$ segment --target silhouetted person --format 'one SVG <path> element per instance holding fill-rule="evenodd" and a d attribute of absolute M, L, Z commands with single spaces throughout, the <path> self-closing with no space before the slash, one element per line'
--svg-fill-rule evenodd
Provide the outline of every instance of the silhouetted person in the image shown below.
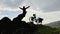
<path fill-rule="evenodd" d="M 38 24 L 41 23 L 42 25 L 43 18 L 40 18 L 38 17 L 35 22 Z"/>
<path fill-rule="evenodd" d="M 16 18 L 14 18 L 12 22 L 13 22 L 13 23 L 16 27 L 16 29 L 20 28 L 25 26 L 26 27 L 29 25 L 24 21 L 21 20 L 25 17 L 25 16 L 27 12 L 26 9 L 30 7 L 29 6 L 25 8 L 25 6 L 22 7 L 24 8 L 22 8 L 18 7 L 23 10 L 23 13 L 18 15 Z"/>
<path fill-rule="evenodd" d="M 29 6 L 25 8 L 25 6 L 22 7 L 24 8 L 18 7 L 24 11 L 26 11 L 26 9 L 27 9 L 31 6 Z"/>
<path fill-rule="evenodd" d="M 41 22 L 42 24 L 43 18 L 38 18 L 39 22 Z"/>
<path fill-rule="evenodd" d="M 29 22 L 34 22 L 36 19 L 36 14 L 32 14 L 34 15 L 32 17 L 31 16 L 29 20 L 31 21 Z"/>
<path fill-rule="evenodd" d="M 33 16 L 36 20 L 36 14 L 33 14 Z"/>
<path fill-rule="evenodd" d="M 18 15 L 17 17 L 12 20 L 16 22 L 17 22 L 22 20 L 25 16 L 27 12 L 26 13 L 26 9 L 27 9 L 31 6 L 29 6 L 25 8 L 25 6 L 22 7 L 24 8 L 18 7 L 23 10 L 23 13 Z"/>

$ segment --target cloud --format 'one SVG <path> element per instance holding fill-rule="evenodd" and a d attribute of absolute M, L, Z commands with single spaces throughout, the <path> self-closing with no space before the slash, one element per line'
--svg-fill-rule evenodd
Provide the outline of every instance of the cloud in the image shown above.
<path fill-rule="evenodd" d="M 24 19 L 22 20 L 26 20 L 24 21 L 29 22 L 29 18 L 33 16 L 33 14 L 36 14 L 37 19 L 39 17 L 44 19 L 42 23 L 45 24 L 47 24 L 55 21 L 59 21 L 60 19 L 59 20 L 60 16 L 59 17 L 60 13 L 59 11 L 57 12 L 58 11 L 52 12 L 47 12 L 49 13 L 45 12 L 47 13 L 41 11 L 39 12 L 40 11 L 35 11 L 31 9 L 28 9 L 27 13 Z"/>
<path fill-rule="evenodd" d="M 20 4 L 21 6 L 21 3 L 25 0 L 0 0 L 0 6 L 7 8 L 7 7 L 10 8 L 17 8 Z"/>
<path fill-rule="evenodd" d="M 0 8 L 9 8 L 16 9 L 21 5 L 25 4 L 26 6 L 30 6 L 35 10 L 43 10 L 45 12 L 58 11 L 60 11 L 60 1 L 59 3 L 60 0 L 0 0 Z"/>
<path fill-rule="evenodd" d="M 4 17 L 10 17 L 8 18 L 12 19 L 18 16 L 18 14 L 21 14 L 23 12 L 19 10 L 13 10 L 15 11 L 11 10 L 0 10 L 0 19 L 2 19 Z"/>
<path fill-rule="evenodd" d="M 35 10 L 43 10 L 45 12 L 49 12 L 56 11 L 60 11 L 60 0 L 26 0 L 22 3 L 25 3 L 27 5 L 33 6 L 31 7 Z"/>
<path fill-rule="evenodd" d="M 0 0 L 0 18 L 7 17 L 11 18 L 12 19 L 16 17 L 17 15 L 23 13 L 19 10 L 21 9 L 16 9 L 20 6 L 24 6 L 22 5 L 29 6 L 31 7 L 27 10 L 27 14 L 25 18 L 28 19 L 25 21 L 29 20 L 29 16 L 30 18 L 34 13 L 37 14 L 37 17 L 41 17 L 45 20 L 44 21 L 43 23 L 47 24 L 46 23 L 58 20 L 60 20 L 59 17 L 60 19 L 59 13 L 60 15 L 60 0 Z M 46 11 L 47 13 L 45 13 Z M 20 11 L 20 12 L 19 13 L 19 11 Z M 39 13 L 39 11 L 40 11 L 40 12 Z M 57 11 L 58 11 L 58 12 L 57 13 Z M 48 13 L 48 12 L 49 12 L 50 13 Z M 55 13 L 54 14 L 54 12 L 55 12 Z M 57 16 L 57 17 L 56 18 L 56 16 Z"/>

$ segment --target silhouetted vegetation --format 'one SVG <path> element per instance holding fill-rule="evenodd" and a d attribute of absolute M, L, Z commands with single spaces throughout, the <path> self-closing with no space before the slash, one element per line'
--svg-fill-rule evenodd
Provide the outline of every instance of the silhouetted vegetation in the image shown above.
<path fill-rule="evenodd" d="M 26 7 L 24 6 L 22 7 L 24 8 L 18 7 L 24 11 L 22 12 L 24 13 L 20 14 L 11 21 L 8 17 L 5 17 L 0 20 L 0 34 L 59 34 L 60 32 L 60 31 L 59 31 L 55 28 L 50 28 L 52 27 L 45 26 L 41 24 L 40 25 L 36 25 L 32 22 L 34 21 L 37 22 L 42 23 L 43 19 L 41 18 L 36 19 L 36 15 L 34 14 L 33 13 L 33 18 L 32 16 L 30 22 L 26 23 L 27 22 L 21 20 L 25 17 L 25 16 L 27 12 L 26 9 L 30 7 L 31 6 Z"/>

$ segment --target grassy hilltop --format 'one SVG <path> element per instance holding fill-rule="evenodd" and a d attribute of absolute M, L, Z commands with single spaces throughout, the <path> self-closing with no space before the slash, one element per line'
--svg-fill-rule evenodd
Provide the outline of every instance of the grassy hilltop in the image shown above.
<path fill-rule="evenodd" d="M 60 28 L 52 28 L 53 27 L 45 26 L 45 25 L 34 25 L 34 24 L 30 24 L 31 27 L 33 27 L 34 31 L 32 33 L 30 33 L 31 31 L 29 31 L 29 33 L 27 33 L 28 31 L 27 28 L 21 28 L 19 30 L 17 30 L 17 33 L 20 33 L 21 34 L 21 31 L 23 33 L 26 32 L 26 34 L 60 34 Z"/>
<path fill-rule="evenodd" d="M 42 27 L 38 27 L 35 33 L 33 34 L 60 34 L 60 28 L 50 28 L 52 27 L 42 25 Z"/>

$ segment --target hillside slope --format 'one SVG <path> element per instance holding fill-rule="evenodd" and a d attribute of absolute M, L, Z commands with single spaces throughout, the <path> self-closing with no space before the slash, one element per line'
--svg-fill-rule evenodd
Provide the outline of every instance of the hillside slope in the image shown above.
<path fill-rule="evenodd" d="M 59 27 L 60 25 L 60 21 L 54 21 L 56 22 L 52 22 L 48 24 L 45 25 L 49 26 L 54 27 Z"/>
<path fill-rule="evenodd" d="M 34 26 L 32 24 L 31 28 L 33 26 L 34 28 L 32 28 L 34 31 L 35 32 L 30 31 L 29 30 L 29 33 L 28 32 L 28 30 L 27 29 L 29 28 L 24 28 L 19 29 L 16 33 L 21 33 L 22 30 L 22 34 L 24 32 L 27 34 L 29 34 L 30 34 L 31 33 L 30 32 L 33 32 L 31 34 L 55 34 L 59 34 L 60 32 L 60 30 L 56 28 L 52 28 L 48 26 L 42 25 L 36 25 Z"/>

